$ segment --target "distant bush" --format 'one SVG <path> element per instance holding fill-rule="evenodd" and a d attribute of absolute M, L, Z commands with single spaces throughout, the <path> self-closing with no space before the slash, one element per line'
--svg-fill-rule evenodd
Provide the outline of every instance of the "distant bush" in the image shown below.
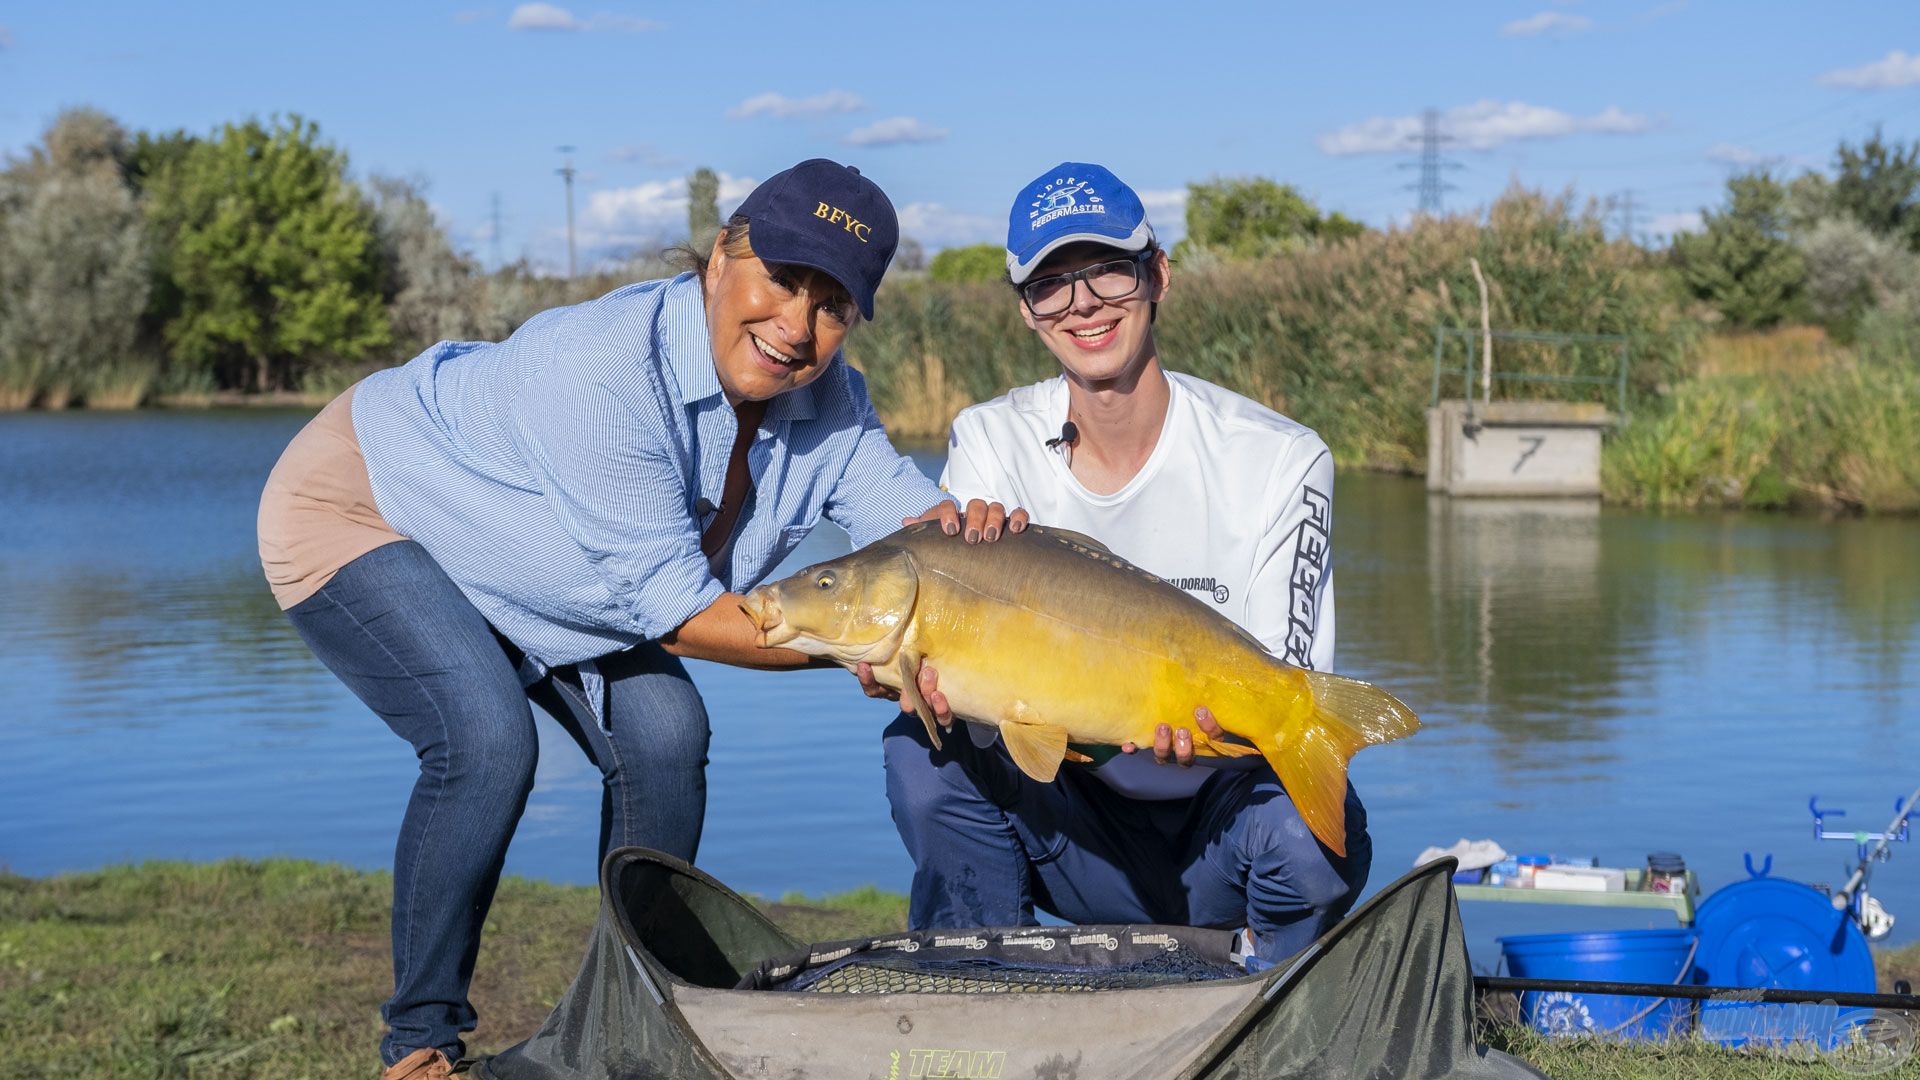
<path fill-rule="evenodd" d="M 62 112 L 27 159 L 0 178 L 0 405 L 62 407 L 74 401 L 125 408 L 140 404 L 159 374 L 155 357 L 134 355 L 141 314 L 149 294 L 148 251 L 140 212 L 124 174 L 130 152 L 125 133 L 109 116 L 89 108 Z"/>
<path fill-rule="evenodd" d="M 192 142 L 149 181 L 147 208 L 163 271 L 172 285 L 173 310 L 164 313 L 165 335 L 176 363 L 211 373 L 220 385 L 267 391 L 298 388 L 308 370 L 322 363 L 356 360 L 388 345 L 392 331 L 379 286 L 382 266 L 372 207 L 359 188 L 347 180 L 345 153 L 320 140 L 316 125 L 294 115 L 265 126 L 256 120 L 226 125 L 212 138 Z"/>
<path fill-rule="evenodd" d="M 1763 170 L 1730 178 L 1726 207 L 1706 214 L 1704 232 L 1676 236 L 1671 253 L 1683 279 L 1694 296 L 1707 303 L 1734 329 L 1764 329 L 1802 316 L 1807 275 L 1804 255 L 1792 238 L 1793 219 L 1787 186 Z"/>
<path fill-rule="evenodd" d="M 1003 281 L 1006 273 L 1006 250 L 998 244 L 976 244 L 944 249 L 935 255 L 928 265 L 928 277 L 935 282 L 948 283 L 982 283 Z"/>
<path fill-rule="evenodd" d="M 1315 243 L 1349 238 L 1363 233 L 1365 227 L 1336 212 L 1326 216 L 1292 186 L 1264 178 L 1221 178 L 1188 184 L 1185 212 L 1186 237 L 1174 249 L 1176 258 L 1244 259 L 1280 255 Z"/>

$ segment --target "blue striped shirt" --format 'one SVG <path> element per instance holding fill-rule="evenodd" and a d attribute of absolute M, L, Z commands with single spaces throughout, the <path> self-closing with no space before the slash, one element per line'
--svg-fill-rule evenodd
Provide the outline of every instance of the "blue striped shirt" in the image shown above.
<path fill-rule="evenodd" d="M 824 516 L 849 531 L 856 547 L 877 539 L 947 496 L 890 444 L 867 395 L 864 378 L 837 354 L 814 383 L 774 397 L 747 455 L 754 491 L 732 541 L 710 564 L 700 551 L 700 500 L 719 506 L 737 422 L 716 374 L 700 285 L 692 274 L 620 288 L 594 301 L 540 313 L 502 343 L 442 342 L 404 365 L 371 375 L 355 391 L 352 416 L 379 511 L 395 529 L 422 545 L 493 625 L 529 656 L 528 681 L 552 666 L 590 660 L 669 633 L 726 591 L 757 586 Z"/>

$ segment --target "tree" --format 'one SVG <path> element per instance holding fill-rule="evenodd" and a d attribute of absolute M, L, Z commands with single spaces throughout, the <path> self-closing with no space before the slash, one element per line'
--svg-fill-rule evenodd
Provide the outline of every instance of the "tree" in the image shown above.
<path fill-rule="evenodd" d="M 1896 304 L 1920 276 L 1920 256 L 1890 237 L 1876 235 L 1853 217 L 1836 217 L 1819 222 L 1804 236 L 1801 245 L 1808 272 L 1807 296 L 1813 313 L 1842 340 L 1852 340 L 1863 316 L 1871 309 Z"/>
<path fill-rule="evenodd" d="M 1887 143 L 1879 130 L 1857 149 L 1843 142 L 1837 149 L 1832 195 L 1835 208 L 1850 215 L 1877 235 L 1893 238 L 1913 250 L 1920 250 L 1920 140 L 1912 144 Z"/>
<path fill-rule="evenodd" d="M 913 237 L 902 234 L 899 239 L 892 266 L 899 270 L 909 272 L 918 272 L 926 269 L 927 261 L 923 245 Z"/>
<path fill-rule="evenodd" d="M 380 249 L 371 206 L 346 176 L 346 155 L 320 140 L 317 126 L 295 115 L 264 126 L 257 120 L 225 125 L 214 137 L 193 143 L 150 180 L 148 212 L 160 246 L 163 269 L 177 292 L 178 307 L 166 318 L 165 335 L 176 360 L 208 372 L 222 385 L 266 391 L 297 386 L 304 368 L 326 359 L 357 359 L 390 342 L 391 332 L 380 291 Z"/>
<path fill-rule="evenodd" d="M 62 112 L 27 159 L 8 170 L 0 210 L 0 381 L 10 396 L 57 405 L 100 389 L 107 377 L 138 365 L 132 356 L 148 291 L 147 252 L 135 196 L 124 179 L 127 147 L 124 131 L 105 113 L 83 108 Z M 144 376 L 130 393 L 134 401 L 144 393 Z"/>
<path fill-rule="evenodd" d="M 992 282 L 1004 280 L 1006 272 L 1006 252 L 997 244 L 985 243 L 944 249 L 934 256 L 928 267 L 929 278 L 936 282 Z"/>
<path fill-rule="evenodd" d="M 702 166 L 687 177 L 689 241 L 696 250 L 704 253 L 710 250 L 721 225 L 718 207 L 719 179 L 712 169 Z"/>
<path fill-rule="evenodd" d="M 376 175 L 369 180 L 385 273 L 385 294 L 397 344 L 412 353 L 436 341 L 485 337 L 490 330 L 475 311 L 477 292 L 474 261 L 455 251 L 424 197 L 425 182 Z"/>
<path fill-rule="evenodd" d="M 1802 255 L 1789 239 L 1790 220 L 1786 187 L 1765 170 L 1733 176 L 1728 180 L 1728 203 L 1721 211 L 1705 213 L 1705 231 L 1676 237 L 1672 251 L 1689 291 L 1718 310 L 1731 325 L 1742 328 L 1766 328 L 1799 314 L 1807 273 Z"/>
<path fill-rule="evenodd" d="M 1280 254 L 1314 242 L 1338 240 L 1358 235 L 1365 227 L 1338 213 L 1325 216 L 1294 188 L 1265 178 L 1229 178 L 1189 184 L 1186 211 L 1187 237 L 1175 248 L 1178 255 L 1185 256 L 1202 251 L 1229 258 L 1256 258 Z"/>

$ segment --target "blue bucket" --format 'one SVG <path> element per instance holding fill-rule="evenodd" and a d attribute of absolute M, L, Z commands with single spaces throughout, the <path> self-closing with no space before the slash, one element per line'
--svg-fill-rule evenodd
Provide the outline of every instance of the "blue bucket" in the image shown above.
<path fill-rule="evenodd" d="M 1499 938 L 1508 971 L 1514 978 L 1678 984 L 1687 982 L 1696 938 L 1691 928 L 1508 936 Z M 1685 1033 L 1691 1024 L 1691 1003 L 1684 999 L 1550 991 L 1524 993 L 1521 998 L 1522 1013 L 1533 1027 L 1548 1035 L 1661 1039 Z"/>

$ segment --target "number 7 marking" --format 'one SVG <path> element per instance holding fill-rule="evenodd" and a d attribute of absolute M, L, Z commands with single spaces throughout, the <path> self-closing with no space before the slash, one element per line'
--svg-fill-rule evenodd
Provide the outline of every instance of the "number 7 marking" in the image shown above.
<path fill-rule="evenodd" d="M 1537 452 L 1545 440 L 1545 436 L 1521 436 L 1520 441 L 1527 446 L 1526 450 L 1521 454 L 1511 470 L 1511 474 L 1517 474 L 1522 466 Z"/>

